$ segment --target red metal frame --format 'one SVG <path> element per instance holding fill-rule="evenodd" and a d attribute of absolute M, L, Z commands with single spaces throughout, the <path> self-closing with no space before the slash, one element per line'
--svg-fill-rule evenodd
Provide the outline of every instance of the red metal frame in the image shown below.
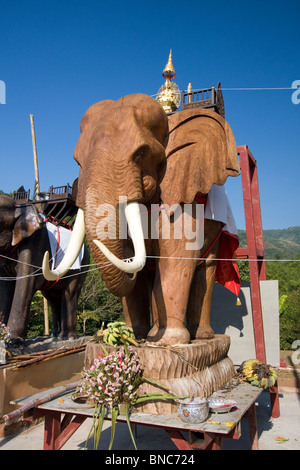
<path fill-rule="evenodd" d="M 266 363 L 266 356 L 262 310 L 260 287 L 260 280 L 267 280 L 266 271 L 265 256 L 260 202 L 258 178 L 257 163 L 247 146 L 237 146 L 237 152 L 240 157 L 240 166 L 241 170 L 243 194 L 245 217 L 247 241 L 247 246 L 244 248 L 239 248 L 236 252 L 237 259 L 249 259 L 249 264 L 252 309 L 256 357 L 260 361 Z M 270 390 L 270 396 L 272 407 L 272 416 L 275 418 L 280 416 L 278 390 L 277 382 Z"/>
<path fill-rule="evenodd" d="M 34 408 L 33 413 L 33 418 L 36 419 L 43 417 L 45 418 L 44 431 L 44 450 L 60 450 L 61 448 L 88 417 L 89 416 L 79 415 L 75 413 L 63 413 L 59 411 L 51 410 L 42 410 L 38 408 Z"/>
<path fill-rule="evenodd" d="M 244 204 L 245 217 L 247 240 L 247 247 L 243 248 L 239 248 L 236 252 L 237 259 L 249 259 L 249 264 L 253 321 L 256 355 L 257 359 L 266 364 L 266 358 L 262 312 L 260 289 L 259 281 L 266 280 L 265 255 L 264 250 L 259 191 L 257 168 L 256 161 L 247 146 L 237 146 L 237 152 L 240 156 L 240 162 Z"/>
<path fill-rule="evenodd" d="M 89 416 L 76 414 L 76 412 L 52 410 L 34 408 L 33 413 L 34 419 L 45 417 L 44 434 L 44 450 L 60 450 L 62 447 L 80 426 Z M 180 430 L 171 428 L 158 426 L 165 430 L 175 445 L 179 450 L 192 450 L 196 449 L 207 450 L 221 450 L 223 446 L 223 442 L 225 438 L 234 439 L 239 439 L 241 434 L 240 429 L 240 420 L 233 429 L 226 435 L 216 432 L 203 432 L 203 441 L 201 444 L 191 438 L 191 432 L 189 432 L 189 439 L 185 438 Z M 258 450 L 258 441 L 257 424 L 255 408 L 256 404 L 253 402 L 245 414 L 248 418 L 250 446 L 250 450 Z M 155 424 L 149 426 L 155 427 Z M 134 427 L 136 424 L 132 424 Z"/>

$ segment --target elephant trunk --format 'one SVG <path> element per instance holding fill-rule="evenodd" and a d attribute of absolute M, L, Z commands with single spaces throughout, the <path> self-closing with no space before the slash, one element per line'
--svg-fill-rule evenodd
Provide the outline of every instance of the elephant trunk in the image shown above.
<path fill-rule="evenodd" d="M 116 296 L 121 297 L 129 294 L 135 286 L 136 277 L 135 273 L 143 269 L 146 261 L 146 254 L 139 207 L 137 202 L 130 202 L 125 208 L 125 215 L 129 230 L 131 234 L 134 250 L 134 257 L 124 261 L 124 240 L 120 238 L 118 225 L 119 221 L 117 210 L 115 213 L 116 233 L 119 236 L 111 237 L 106 237 L 105 244 L 98 239 L 97 234 L 97 224 L 100 220 L 94 215 L 99 213 L 99 203 L 87 190 L 85 204 L 85 216 L 86 234 L 94 259 L 98 266 L 104 281 L 108 289 Z"/>

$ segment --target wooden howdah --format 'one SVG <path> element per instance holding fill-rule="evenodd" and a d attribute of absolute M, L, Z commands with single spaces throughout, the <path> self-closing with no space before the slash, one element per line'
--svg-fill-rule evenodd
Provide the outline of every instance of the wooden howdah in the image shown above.
<path fill-rule="evenodd" d="M 230 337 L 226 335 L 216 335 L 213 339 L 205 340 L 195 340 L 188 344 L 169 347 L 156 346 L 149 343 L 132 349 L 136 351 L 142 364 L 144 377 L 153 379 L 164 385 L 167 390 L 178 396 L 209 396 L 221 387 L 235 375 L 234 364 L 227 354 L 230 346 Z M 175 400 L 160 400 L 158 401 L 151 401 L 138 405 L 138 411 L 151 414 L 169 414 L 177 412 L 177 404 Z M 89 368 L 94 363 L 94 359 L 98 357 L 98 353 L 103 354 L 103 350 L 100 344 L 92 342 L 87 344 L 85 355 L 85 368 Z M 166 393 L 163 389 L 144 383 L 142 392 L 147 393 L 157 392 Z M 107 346 L 108 352 L 112 349 Z"/>

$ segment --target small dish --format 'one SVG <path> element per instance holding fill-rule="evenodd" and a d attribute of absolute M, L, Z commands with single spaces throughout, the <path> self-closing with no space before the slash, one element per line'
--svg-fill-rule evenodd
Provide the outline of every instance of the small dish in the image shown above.
<path fill-rule="evenodd" d="M 223 398 L 211 398 L 213 399 L 209 399 L 209 407 L 212 412 L 217 413 L 225 413 L 231 411 L 232 409 L 233 408 L 237 406 L 237 404 L 234 400 Z"/>

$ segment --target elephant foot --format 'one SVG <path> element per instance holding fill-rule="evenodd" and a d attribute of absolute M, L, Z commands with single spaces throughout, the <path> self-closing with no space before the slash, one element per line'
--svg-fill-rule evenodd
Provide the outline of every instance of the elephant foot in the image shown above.
<path fill-rule="evenodd" d="M 192 326 L 188 326 L 191 335 L 191 339 L 211 339 L 215 337 L 214 331 L 212 329 L 209 325 L 201 325 L 203 326 L 198 325 Z"/>
<path fill-rule="evenodd" d="M 75 334 L 70 334 L 69 336 L 68 334 L 68 339 L 69 341 L 73 341 L 77 339 L 77 335 Z"/>
<path fill-rule="evenodd" d="M 62 341 L 67 340 L 75 340 L 77 337 L 76 333 L 72 332 L 67 332 L 69 333 L 60 333 L 58 336 L 58 340 Z"/>
<path fill-rule="evenodd" d="M 16 338 L 11 337 L 9 341 L 6 343 L 6 347 L 12 356 L 20 355 L 23 354 L 25 343 L 24 339 L 20 337 L 14 337 Z"/>
<path fill-rule="evenodd" d="M 59 331 L 57 330 L 52 330 L 50 333 L 50 337 L 57 338 L 58 338 L 59 334 Z"/>
<path fill-rule="evenodd" d="M 147 335 L 149 331 L 150 326 L 149 325 L 139 324 L 133 324 L 132 326 L 135 338 L 138 340 L 144 339 L 147 338 Z"/>
<path fill-rule="evenodd" d="M 172 345 L 181 344 L 185 344 L 189 343 L 190 339 L 190 334 L 187 329 L 183 327 L 179 328 L 180 327 L 174 328 L 170 327 L 164 328 L 159 328 L 155 326 L 148 332 L 147 340 L 151 342 L 155 342 L 158 344 L 167 344 Z"/>
<path fill-rule="evenodd" d="M 148 331 L 147 337 L 147 341 L 149 341 L 153 342 L 158 341 L 162 336 L 164 331 L 165 331 L 162 327 L 162 332 L 159 333 L 160 330 L 159 329 L 158 325 L 155 325 L 155 323 L 149 332 Z"/>

